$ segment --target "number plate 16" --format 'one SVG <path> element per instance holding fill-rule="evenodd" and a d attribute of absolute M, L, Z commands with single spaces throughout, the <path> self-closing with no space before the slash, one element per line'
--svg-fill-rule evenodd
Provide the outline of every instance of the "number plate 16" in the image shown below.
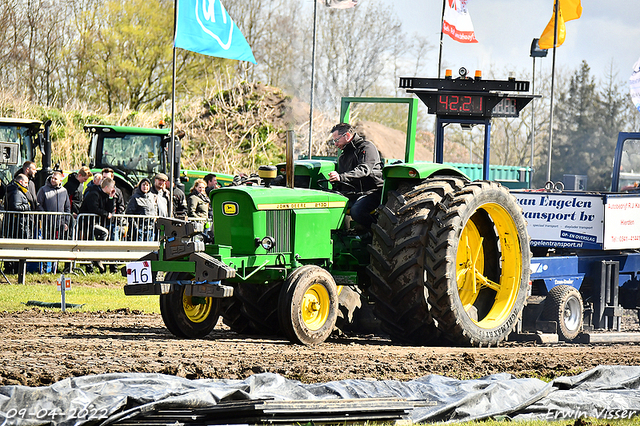
<path fill-rule="evenodd" d="M 127 270 L 127 282 L 129 285 L 134 284 L 141 284 L 152 283 L 151 261 L 141 261 L 139 262 L 131 262 L 126 264 Z"/>

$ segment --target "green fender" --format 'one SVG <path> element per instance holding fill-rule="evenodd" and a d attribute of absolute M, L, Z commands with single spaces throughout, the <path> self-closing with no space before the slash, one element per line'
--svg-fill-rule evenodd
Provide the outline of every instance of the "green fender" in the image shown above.
<path fill-rule="evenodd" d="M 410 180 L 420 181 L 436 175 L 441 176 L 454 176 L 463 177 L 469 179 L 466 175 L 456 168 L 451 166 L 435 163 L 421 162 L 419 163 L 401 163 L 389 165 L 384 167 L 383 172 L 384 182 L 382 203 L 386 202 L 386 194 L 390 191 L 397 189 L 401 183 Z"/>

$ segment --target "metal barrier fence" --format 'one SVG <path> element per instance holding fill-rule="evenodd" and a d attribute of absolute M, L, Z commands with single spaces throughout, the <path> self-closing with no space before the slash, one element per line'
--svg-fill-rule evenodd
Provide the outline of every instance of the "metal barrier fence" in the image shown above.
<path fill-rule="evenodd" d="M 157 242 L 159 237 L 155 224 L 158 217 L 154 216 L 114 214 L 108 219 L 95 214 L 81 214 L 76 217 L 68 213 L 42 212 L 22 212 L 0 211 L 0 239 L 43 240 L 59 240 L 136 242 Z M 207 219 L 195 218 L 188 218 L 189 221 L 205 223 L 204 229 L 210 229 L 210 224 Z"/>
<path fill-rule="evenodd" d="M 72 240 L 72 215 L 65 213 L 37 212 L 0 212 L 0 238 L 18 239 Z"/>
<path fill-rule="evenodd" d="M 19 282 L 23 284 L 26 271 L 26 262 L 71 262 L 74 267 L 78 263 L 100 262 L 118 264 L 136 260 L 149 253 L 158 250 L 158 233 L 155 228 L 156 216 L 114 215 L 109 220 L 93 214 L 81 214 L 74 218 L 71 214 L 44 212 L 20 212 L 0 211 L 0 261 L 10 262 L 19 261 L 21 266 L 18 271 Z M 205 219 L 190 219 L 189 220 L 207 223 Z M 0 274 L 4 275 L 1 268 Z"/>
<path fill-rule="evenodd" d="M 159 241 L 155 228 L 156 216 L 129 215 L 114 215 L 109 219 L 93 214 L 81 214 L 74 218 L 71 214 L 65 213 L 41 212 L 0 212 L 0 238 L 15 239 L 58 240 L 100 241 L 143 242 Z"/>
<path fill-rule="evenodd" d="M 158 234 L 155 228 L 155 224 L 157 216 L 131 215 L 114 215 L 109 219 L 93 214 L 79 214 L 76 219 L 74 229 L 74 239 L 85 241 L 87 240 L 133 242 L 136 241 L 143 242 L 158 241 Z"/>

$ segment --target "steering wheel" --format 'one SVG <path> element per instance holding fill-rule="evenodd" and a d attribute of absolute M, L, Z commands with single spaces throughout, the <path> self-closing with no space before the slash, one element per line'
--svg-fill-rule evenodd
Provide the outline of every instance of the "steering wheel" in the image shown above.
<path fill-rule="evenodd" d="M 337 181 L 332 183 L 335 184 L 333 185 L 337 184 L 346 186 L 351 188 L 355 191 L 359 190 L 353 185 L 349 183 L 341 181 Z M 330 182 L 329 179 L 318 179 L 317 182 L 319 185 L 323 183 L 326 183 Z M 329 190 L 328 185 L 326 189 L 322 189 L 326 191 L 339 193 L 341 192 L 335 189 L 330 189 Z"/>

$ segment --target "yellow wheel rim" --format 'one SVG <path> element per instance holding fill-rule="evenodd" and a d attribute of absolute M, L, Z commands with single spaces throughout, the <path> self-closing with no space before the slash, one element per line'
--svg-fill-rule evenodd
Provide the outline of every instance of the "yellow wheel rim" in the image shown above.
<path fill-rule="evenodd" d="M 206 320 L 211 313 L 214 306 L 214 302 L 212 297 L 201 297 L 183 296 L 183 308 L 186 315 L 189 320 L 194 323 L 200 323 Z"/>
<path fill-rule="evenodd" d="M 302 320 L 310 330 L 318 330 L 325 324 L 328 318 L 330 309 L 330 297 L 328 291 L 323 285 L 317 284 L 313 284 L 305 293 L 303 297 L 301 309 Z"/>
<path fill-rule="evenodd" d="M 522 253 L 517 228 L 510 214 L 500 205 L 491 203 L 482 206 L 491 219 L 498 235 L 498 251 L 500 255 L 500 274 L 498 283 L 486 277 L 485 264 L 490 259 L 485 259 L 482 247 L 485 237 L 481 233 L 477 225 L 470 219 L 465 225 L 459 241 L 456 259 L 456 274 L 459 298 L 465 310 L 479 327 L 487 329 L 492 329 L 499 326 L 506 321 L 511 312 L 518 295 L 519 284 L 522 268 Z M 487 314 L 480 318 L 472 314 L 481 291 L 488 288 L 495 291 L 495 295 Z"/>

